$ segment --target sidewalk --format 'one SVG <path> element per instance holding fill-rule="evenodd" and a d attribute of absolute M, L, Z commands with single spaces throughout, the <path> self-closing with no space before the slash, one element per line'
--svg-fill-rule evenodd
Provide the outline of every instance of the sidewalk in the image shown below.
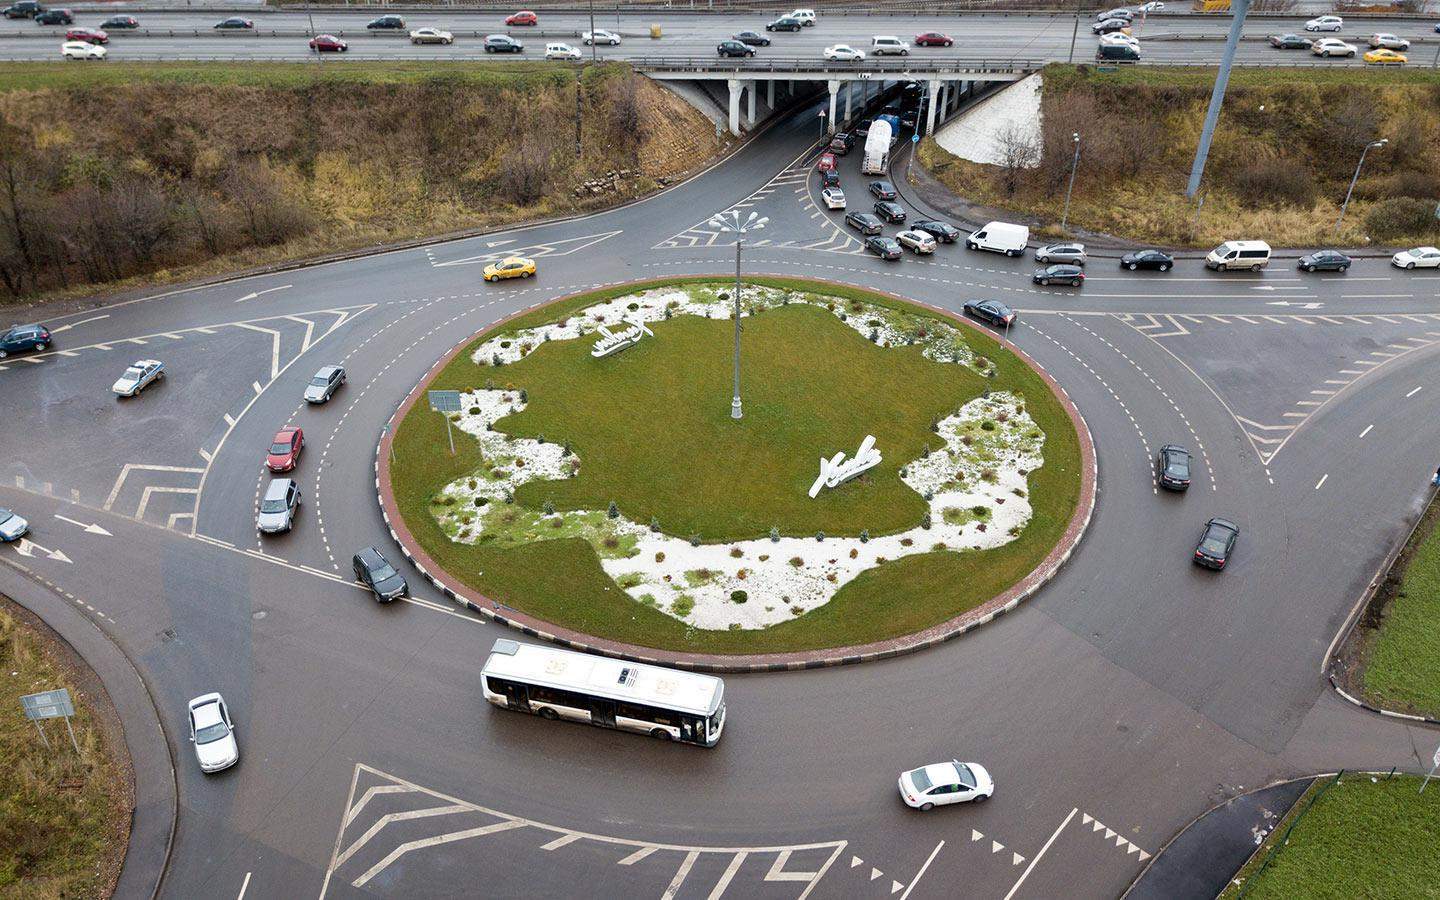
<path fill-rule="evenodd" d="M 1315 779 L 1306 777 L 1243 794 L 1209 810 L 1191 823 L 1163 847 L 1122 896 L 1123 900 L 1212 900 L 1221 892 Z"/>
<path fill-rule="evenodd" d="M 136 669 L 118 645 L 49 584 L 16 565 L 0 565 L 0 592 L 39 617 L 78 653 L 98 676 L 119 717 L 134 774 L 135 805 L 124 861 L 114 896 L 118 898 L 151 898 L 157 895 L 169 858 L 177 812 L 177 788 L 170 750 L 151 695 Z"/>

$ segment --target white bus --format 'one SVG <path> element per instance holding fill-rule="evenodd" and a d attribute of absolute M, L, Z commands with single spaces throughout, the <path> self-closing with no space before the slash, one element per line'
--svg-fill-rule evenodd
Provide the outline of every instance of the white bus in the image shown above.
<path fill-rule="evenodd" d="M 497 638 L 481 673 L 484 697 L 497 706 L 536 714 L 549 719 L 565 719 L 711 747 L 718 742 L 725 722 L 724 681 L 713 676 L 658 667 L 550 647 L 526 644 Z"/>

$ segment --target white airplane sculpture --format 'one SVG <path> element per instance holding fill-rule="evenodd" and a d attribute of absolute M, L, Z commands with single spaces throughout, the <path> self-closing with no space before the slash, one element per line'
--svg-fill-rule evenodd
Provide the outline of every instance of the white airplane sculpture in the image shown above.
<path fill-rule="evenodd" d="M 809 490 L 809 496 L 814 499 L 823 487 L 834 488 L 882 462 L 881 453 L 874 448 L 875 437 L 867 435 L 853 458 L 847 461 L 843 451 L 828 459 L 820 459 L 820 474 Z"/>
<path fill-rule="evenodd" d="M 597 328 L 602 337 L 594 343 L 592 350 L 592 358 L 602 358 L 634 345 L 640 341 L 643 335 L 647 334 L 653 337 L 653 332 L 642 323 L 625 320 L 630 327 L 622 331 L 612 333 L 602 324 Z"/>

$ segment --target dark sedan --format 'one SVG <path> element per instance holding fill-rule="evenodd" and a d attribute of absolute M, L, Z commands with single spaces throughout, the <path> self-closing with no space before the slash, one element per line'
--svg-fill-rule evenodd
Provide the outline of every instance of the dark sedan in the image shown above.
<path fill-rule="evenodd" d="M 1270 35 L 1268 39 L 1272 47 L 1279 49 L 1310 49 L 1312 41 L 1292 33 L 1279 35 Z"/>
<path fill-rule="evenodd" d="M 898 203 L 888 200 L 881 200 L 874 203 L 874 211 L 881 219 L 888 223 L 903 223 L 906 218 L 906 212 Z"/>
<path fill-rule="evenodd" d="M 1099 35 L 1130 29 L 1131 22 L 1121 19 L 1108 19 L 1092 25 L 1092 33 Z"/>
<path fill-rule="evenodd" d="M 870 182 L 869 187 L 870 192 L 879 200 L 892 200 L 896 199 L 898 195 L 894 187 L 890 182 L 882 180 Z"/>
<path fill-rule="evenodd" d="M 743 58 L 752 57 L 756 54 L 753 48 L 737 40 L 726 40 L 717 45 L 717 54 L 721 57 L 734 57 Z"/>
<path fill-rule="evenodd" d="M 37 25 L 68 25 L 73 24 L 74 20 L 73 10 L 65 9 L 48 9 L 37 14 L 34 19 Z"/>
<path fill-rule="evenodd" d="M 961 233 L 957 228 L 946 223 L 934 220 L 923 220 L 911 224 L 911 229 L 925 232 L 929 234 L 939 242 L 946 243 L 953 243 L 957 241 Z"/>
<path fill-rule="evenodd" d="M 764 47 L 768 47 L 771 43 L 771 39 L 752 31 L 742 31 L 732 36 L 734 40 L 746 45 Z"/>
<path fill-rule="evenodd" d="M 1152 269 L 1164 272 L 1172 268 L 1174 263 L 1174 258 L 1165 252 L 1155 249 L 1145 249 L 1126 253 L 1121 259 L 1120 264 L 1123 268 L 1133 271 L 1140 269 Z"/>
<path fill-rule="evenodd" d="M 997 327 L 1007 328 L 1014 323 L 1017 317 L 1015 313 L 1011 308 L 997 300 L 966 301 L 963 308 L 965 313 Z"/>
<path fill-rule="evenodd" d="M 116 30 L 135 29 L 139 27 L 138 19 L 132 16 L 124 15 L 110 17 L 100 24 L 101 30 Z"/>
<path fill-rule="evenodd" d="M 408 588 L 405 578 L 389 563 L 378 549 L 370 547 L 357 552 L 352 559 L 352 565 L 357 581 L 371 590 L 378 602 L 384 603 L 404 596 Z"/>
<path fill-rule="evenodd" d="M 873 213 L 851 212 L 846 215 L 844 220 L 846 225 L 855 229 L 866 235 L 879 235 L 883 229 L 883 222 Z"/>
<path fill-rule="evenodd" d="M 1078 266 L 1067 264 L 1055 264 L 1035 270 L 1032 276 L 1032 282 L 1045 286 L 1052 284 L 1066 284 L 1076 287 L 1081 286 L 1085 279 L 1084 271 Z"/>
<path fill-rule="evenodd" d="M 893 238 L 879 235 L 868 237 L 864 243 L 865 249 L 886 260 L 899 260 L 903 254 L 902 246 Z"/>
<path fill-rule="evenodd" d="M 1322 271 L 1332 271 L 1345 272 L 1351 264 L 1351 259 L 1342 253 L 1331 250 L 1321 250 L 1314 253 L 1301 257 L 1298 262 L 1298 268 L 1307 272 Z"/>
<path fill-rule="evenodd" d="M 1216 570 L 1222 570 L 1226 565 L 1238 539 L 1239 529 L 1233 522 L 1219 518 L 1213 518 L 1208 521 L 1195 551 L 1193 560 L 1196 564 Z"/>
<path fill-rule="evenodd" d="M 510 52 L 519 53 L 523 52 L 523 44 L 507 35 L 490 35 L 485 38 L 484 45 L 485 52 Z"/>
<path fill-rule="evenodd" d="M 44 351 L 51 343 L 51 332 L 42 325 L 32 324 L 14 326 L 0 333 L 0 358 L 4 358 L 12 354 L 29 350 Z"/>
<path fill-rule="evenodd" d="M 821 170 L 821 179 L 823 187 L 833 187 L 840 185 L 840 177 L 837 169 L 832 169 Z"/>
<path fill-rule="evenodd" d="M 370 30 L 398 30 L 406 28 L 404 18 L 397 15 L 383 15 L 367 23 L 366 28 Z"/>
<path fill-rule="evenodd" d="M 1157 457 L 1157 482 L 1159 486 L 1170 490 L 1183 492 L 1187 490 L 1191 481 L 1190 467 L 1191 455 L 1186 449 L 1178 445 L 1166 444 L 1161 448 Z"/>
<path fill-rule="evenodd" d="M 769 23 L 765 27 L 766 31 L 774 32 L 779 31 L 788 31 L 799 32 L 803 26 L 800 20 L 786 16 Z"/>
<path fill-rule="evenodd" d="M 231 17 L 214 24 L 214 29 L 229 30 L 249 30 L 254 28 L 254 24 L 252 20 L 239 17 Z"/>

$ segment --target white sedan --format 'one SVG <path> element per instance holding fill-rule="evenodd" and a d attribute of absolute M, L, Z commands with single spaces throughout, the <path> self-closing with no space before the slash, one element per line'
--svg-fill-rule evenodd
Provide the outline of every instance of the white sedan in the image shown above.
<path fill-rule="evenodd" d="M 546 46 L 545 55 L 545 59 L 578 60 L 582 58 L 581 52 L 576 48 L 564 43 L 548 43 Z"/>
<path fill-rule="evenodd" d="M 1392 258 L 1392 265 L 1402 269 L 1429 268 L 1440 268 L 1440 249 L 1429 246 L 1423 246 L 1396 253 Z"/>
<path fill-rule="evenodd" d="M 899 777 L 899 789 L 901 797 L 908 806 L 926 811 L 936 806 L 970 801 L 983 802 L 994 793 L 994 782 L 985 768 L 975 763 L 961 763 L 957 759 L 950 762 L 929 765 L 902 773 Z"/>
<path fill-rule="evenodd" d="M 617 46 L 621 44 L 621 37 L 616 33 L 601 29 L 594 32 L 585 31 L 582 36 L 584 45 L 599 44 L 613 46 Z"/>
<path fill-rule="evenodd" d="M 1311 32 L 1340 32 L 1344 26 L 1342 17 L 1335 15 L 1325 15 L 1310 20 L 1305 23 L 1304 30 Z"/>
<path fill-rule="evenodd" d="M 1312 54 L 1328 58 L 1334 56 L 1352 58 L 1358 53 L 1358 48 L 1337 38 L 1323 38 L 1314 41 L 1311 46 Z"/>
<path fill-rule="evenodd" d="M 821 191 L 822 198 L 826 205 L 827 209 L 835 210 L 836 209 L 842 210 L 846 209 L 846 198 L 843 190 L 837 187 L 827 187 Z"/>
<path fill-rule="evenodd" d="M 825 48 L 824 53 L 824 59 L 831 61 L 862 61 L 866 58 L 864 52 L 855 49 L 847 45 L 838 44 Z"/>
<path fill-rule="evenodd" d="M 157 360 L 139 360 L 125 370 L 121 377 L 112 386 L 112 390 L 120 397 L 132 397 L 137 395 L 147 386 L 157 380 L 164 378 L 164 364 Z"/>
<path fill-rule="evenodd" d="M 1138 51 L 1140 48 L 1140 43 L 1138 39 L 1132 35 L 1122 32 L 1117 31 L 1101 35 L 1099 36 L 1099 45 L 1114 45 L 1131 47 Z"/>
<path fill-rule="evenodd" d="M 453 43 L 453 33 L 431 27 L 423 27 L 409 32 L 409 37 L 412 43 L 416 45 L 430 43 L 436 43 L 446 45 Z"/>
<path fill-rule="evenodd" d="M 83 41 L 67 41 L 61 45 L 62 56 L 67 59 L 93 59 L 102 60 L 106 58 L 108 52 L 104 46 Z"/>
<path fill-rule="evenodd" d="M 1150 0 L 1150 2 L 1143 3 L 1136 8 L 1138 13 L 1149 14 L 1163 11 L 1165 7 L 1165 3 L 1160 0 Z"/>
<path fill-rule="evenodd" d="M 198 762 L 203 772 L 211 773 L 223 770 L 238 762 L 239 755 L 232 722 L 222 695 L 218 693 L 210 693 L 190 700 L 188 705 L 190 740 L 194 745 Z"/>

